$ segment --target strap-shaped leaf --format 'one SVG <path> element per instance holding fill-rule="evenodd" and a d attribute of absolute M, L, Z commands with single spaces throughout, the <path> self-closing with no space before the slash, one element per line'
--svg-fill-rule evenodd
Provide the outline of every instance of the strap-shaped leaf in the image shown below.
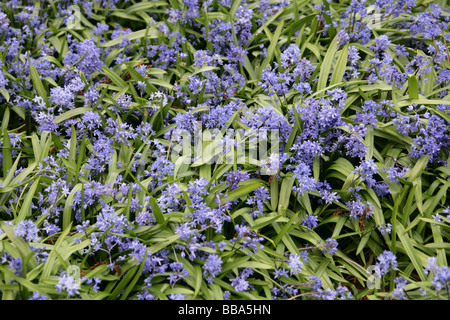
<path fill-rule="evenodd" d="M 333 61 L 335 57 L 338 44 L 338 36 L 337 36 L 331 41 L 330 45 L 327 50 L 321 65 L 320 64 L 319 73 L 319 78 L 317 84 L 316 90 L 320 90 L 325 88 L 327 85 L 328 79 L 330 74 Z"/>

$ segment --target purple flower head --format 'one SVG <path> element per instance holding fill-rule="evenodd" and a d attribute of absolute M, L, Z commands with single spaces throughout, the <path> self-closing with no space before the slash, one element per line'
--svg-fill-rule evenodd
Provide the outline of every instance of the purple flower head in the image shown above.
<path fill-rule="evenodd" d="M 206 195 L 207 193 L 207 188 L 209 184 L 209 182 L 204 178 L 200 178 L 202 179 L 197 179 L 193 181 L 190 181 L 188 186 L 186 191 L 194 195 Z"/>
<path fill-rule="evenodd" d="M 247 199 L 246 203 L 253 206 L 254 210 L 251 213 L 251 217 L 255 217 L 259 216 L 263 214 L 263 207 L 266 200 L 270 199 L 270 196 L 266 187 L 261 186 L 254 191 L 255 195 L 254 197 L 251 197 Z"/>
<path fill-rule="evenodd" d="M 239 242 L 241 248 L 248 248 L 254 252 L 258 252 L 258 248 L 262 249 L 264 248 L 262 244 L 259 243 L 264 240 L 264 238 L 259 236 L 255 231 L 251 230 L 249 226 L 237 224 L 235 227 L 236 232 L 236 236 L 232 239 L 230 241 L 231 243 L 235 242 Z M 250 255 L 250 252 L 248 252 L 248 255 Z"/>
<path fill-rule="evenodd" d="M 27 220 L 20 221 L 14 229 L 14 234 L 17 236 L 24 238 L 26 241 L 31 242 L 36 242 L 40 240 L 40 238 L 38 234 L 39 230 L 35 222 L 31 220 L 25 219 Z"/>
<path fill-rule="evenodd" d="M 391 251 L 387 250 L 385 250 L 381 255 L 377 257 L 378 262 L 377 260 L 376 266 L 379 268 L 380 276 L 382 276 L 388 273 L 391 269 L 393 270 L 397 270 L 397 266 L 398 266 L 396 257 Z"/>
<path fill-rule="evenodd" d="M 312 214 L 308 214 L 306 218 L 302 220 L 302 225 L 306 226 L 308 229 L 312 229 L 316 227 L 318 224 L 318 217 Z"/>
<path fill-rule="evenodd" d="M 290 254 L 288 260 L 288 266 L 290 270 L 290 275 L 295 275 L 299 273 L 303 268 L 303 263 L 301 260 L 301 256 L 298 254 Z"/>
<path fill-rule="evenodd" d="M 23 267 L 22 258 L 20 257 L 13 258 L 11 255 L 5 252 L 0 257 L 0 263 L 8 263 L 8 265 L 11 271 L 13 271 L 15 276 L 22 277 L 23 275 Z M 11 284 L 14 283 L 14 280 L 11 280 Z"/>
<path fill-rule="evenodd" d="M 27 299 L 30 300 L 50 300 L 50 298 L 46 295 L 42 293 L 38 292 L 33 292 L 32 296 Z"/>
<path fill-rule="evenodd" d="M 95 43 L 94 39 L 87 39 L 83 41 L 78 43 L 73 42 L 70 46 L 70 51 L 66 55 L 64 59 L 64 63 L 70 65 L 74 65 L 89 79 L 94 72 L 101 70 L 101 67 L 106 66 L 100 58 L 102 51 Z"/>
<path fill-rule="evenodd" d="M 99 36 L 100 36 L 104 33 L 109 30 L 109 26 L 106 24 L 104 24 L 99 22 L 93 29 L 94 35 Z"/>
<path fill-rule="evenodd" d="M 185 278 L 185 277 L 189 276 L 189 272 L 185 269 L 183 263 L 179 262 L 173 262 L 169 265 L 172 271 L 167 278 L 169 280 L 170 284 L 174 284 L 181 279 Z"/>
<path fill-rule="evenodd" d="M 226 184 L 231 186 L 231 190 L 237 189 L 239 186 L 238 184 L 250 178 L 249 172 L 238 170 L 236 171 L 230 171 L 226 173 Z"/>
<path fill-rule="evenodd" d="M 337 251 L 338 244 L 337 240 L 331 238 L 327 238 L 329 239 L 326 239 L 325 244 L 324 243 L 321 247 L 321 251 L 324 253 L 327 253 L 331 255 L 334 255 Z"/>
<path fill-rule="evenodd" d="M 369 187 L 371 187 L 375 184 L 376 180 L 372 176 L 378 173 L 378 168 L 373 159 L 368 159 L 370 160 L 366 160 L 362 161 L 360 165 L 356 167 L 354 171 L 352 173 L 356 174 L 361 178 L 366 181 Z"/>
<path fill-rule="evenodd" d="M 380 53 L 378 52 L 386 51 L 388 47 L 391 43 L 387 35 L 382 35 L 375 38 L 375 45 L 373 46 L 369 46 L 369 48 L 375 52 Z"/>
<path fill-rule="evenodd" d="M 311 281 L 310 285 L 312 289 L 317 291 L 318 290 L 322 287 L 322 281 L 317 276 L 313 275 L 312 275 L 307 279 L 311 280 Z"/>
<path fill-rule="evenodd" d="M 294 177 L 297 179 L 298 185 L 294 186 L 293 190 L 300 193 L 301 194 L 315 190 L 318 186 L 316 181 L 312 176 L 312 172 L 311 167 L 304 163 L 305 162 L 300 162 L 295 168 L 293 172 L 294 173 Z"/>
<path fill-rule="evenodd" d="M 395 287 L 392 293 L 391 292 L 391 297 L 397 300 L 406 300 L 405 287 L 408 283 L 408 281 L 404 278 L 399 276 L 394 279 Z"/>
<path fill-rule="evenodd" d="M 282 276 L 286 277 L 289 277 L 289 273 L 286 269 L 282 268 L 278 268 L 280 269 L 275 269 L 274 272 L 274 279 L 284 277 Z"/>
<path fill-rule="evenodd" d="M 300 59 L 300 49 L 297 45 L 291 44 L 288 48 L 283 51 L 280 56 L 281 64 L 281 66 L 287 69 L 288 68 L 293 65 L 296 65 Z"/>
<path fill-rule="evenodd" d="M 216 275 L 220 273 L 222 269 L 222 260 L 218 255 L 214 254 L 210 254 L 207 259 L 205 263 L 202 267 L 204 271 L 203 270 L 203 275 L 205 276 L 208 283 L 212 283 Z"/>
<path fill-rule="evenodd" d="M 64 272 L 58 279 L 58 283 L 55 286 L 57 292 L 60 293 L 64 290 L 67 292 L 67 298 L 73 297 L 76 295 L 80 294 L 79 290 L 80 288 L 80 282 L 75 280 L 73 277 Z"/>
<path fill-rule="evenodd" d="M 92 286 L 90 288 L 94 293 L 98 293 L 97 292 L 99 288 L 99 284 L 101 283 L 101 281 L 100 279 L 96 277 L 94 277 L 86 279 L 85 283 Z"/>
<path fill-rule="evenodd" d="M 246 291 L 252 286 L 246 280 L 249 276 L 253 274 L 253 270 L 249 268 L 245 268 L 241 273 L 240 275 L 233 279 L 229 279 L 234 289 L 238 292 L 241 292 Z"/>
<path fill-rule="evenodd" d="M 435 274 L 431 283 L 435 288 L 438 291 L 445 288 L 448 288 L 448 284 L 450 281 L 450 268 L 446 266 L 442 266 L 444 267 L 438 268 L 435 272 Z"/>

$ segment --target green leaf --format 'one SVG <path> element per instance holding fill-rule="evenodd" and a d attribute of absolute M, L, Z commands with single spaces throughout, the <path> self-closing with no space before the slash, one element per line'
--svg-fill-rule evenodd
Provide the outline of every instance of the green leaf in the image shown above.
<path fill-rule="evenodd" d="M 63 230 L 61 234 L 58 238 L 47 259 L 45 263 L 39 280 L 40 282 L 41 283 L 48 279 L 52 273 L 52 271 L 55 271 L 59 265 L 59 263 L 57 263 L 57 255 L 59 255 L 58 251 L 59 251 L 65 241 L 65 240 L 67 236 L 71 230 L 71 223 L 67 228 Z"/>
<path fill-rule="evenodd" d="M 52 140 L 56 149 L 56 151 L 58 151 L 64 149 L 64 147 L 62 143 L 60 138 L 53 132 L 51 132 L 51 134 Z"/>
<path fill-rule="evenodd" d="M 13 226 L 7 224 L 3 221 L 0 221 L 0 227 L 8 237 L 8 238 L 18 251 L 23 261 L 27 261 L 25 259 L 27 256 L 32 258 L 28 259 L 27 266 L 31 269 L 37 267 L 38 263 L 36 259 L 33 254 L 29 244 L 21 237 L 15 235 L 13 228 Z"/>
<path fill-rule="evenodd" d="M 372 159 L 374 152 L 375 148 L 374 143 L 374 130 L 372 126 L 369 125 L 365 128 L 367 128 L 366 134 L 364 139 L 367 147 L 367 151 L 365 157 L 366 160 Z"/>
<path fill-rule="evenodd" d="M 289 202 L 292 192 L 292 188 L 294 184 L 296 178 L 287 176 L 282 178 L 281 187 L 279 192 L 280 196 L 278 203 L 278 212 L 279 212 L 283 213 L 289 206 Z"/>
<path fill-rule="evenodd" d="M 217 67 L 209 66 L 204 66 L 200 68 L 193 72 L 190 76 L 191 77 L 197 74 L 211 71 L 218 70 L 218 68 Z"/>
<path fill-rule="evenodd" d="M 315 156 L 313 159 L 313 176 L 316 181 L 319 181 L 320 173 L 320 164 L 321 160 L 320 156 Z"/>
<path fill-rule="evenodd" d="M 48 101 L 47 92 L 36 69 L 33 65 L 34 64 L 29 63 L 30 75 L 32 81 L 37 92 L 40 97 L 42 97 L 45 103 L 48 104 Z"/>
<path fill-rule="evenodd" d="M 169 237 L 164 241 L 158 242 L 152 245 L 148 248 L 148 252 L 152 254 L 153 254 L 163 249 L 168 247 L 171 244 L 177 240 L 178 240 L 179 236 L 180 235 L 176 234 Z"/>
<path fill-rule="evenodd" d="M 117 38 L 113 40 L 107 42 L 101 45 L 100 47 L 111 47 L 120 44 L 123 40 L 125 38 L 129 39 L 130 41 L 140 39 L 144 37 L 154 39 L 158 38 L 159 34 L 158 30 L 152 27 L 149 27 L 149 30 L 145 29 L 130 33 L 125 35 L 121 35 Z"/>
<path fill-rule="evenodd" d="M 297 253 L 297 255 L 299 251 L 297 246 L 293 240 L 289 233 L 285 233 L 283 237 L 282 236 L 282 241 L 288 250 L 292 253 Z M 272 226 L 274 227 L 275 231 L 277 234 L 281 232 L 282 232 L 282 228 L 279 223 L 273 223 Z"/>
<path fill-rule="evenodd" d="M 115 84 L 121 89 L 128 88 L 128 85 L 126 81 L 121 78 L 118 74 L 109 68 L 105 67 L 102 67 L 103 73 Z"/>
<path fill-rule="evenodd" d="M 167 89 L 172 90 L 173 90 L 173 85 L 165 81 L 157 79 L 147 79 L 146 81 L 151 84 L 160 86 Z"/>
<path fill-rule="evenodd" d="M 9 102 L 10 98 L 10 97 L 9 93 L 7 89 L 4 88 L 6 87 L 0 87 L 0 92 L 6 100 L 6 102 Z"/>
<path fill-rule="evenodd" d="M 413 181 L 415 200 L 417 207 L 420 213 L 423 215 L 424 211 L 423 206 L 423 201 L 422 184 L 422 180 L 419 178 L 418 178 Z"/>
<path fill-rule="evenodd" d="M 254 221 L 254 224 L 250 227 L 252 228 L 250 229 L 255 231 L 260 229 L 282 218 L 282 216 L 275 213 L 277 215 L 273 216 L 262 217 Z M 282 219 L 286 219 L 288 218 L 284 218 Z"/>
<path fill-rule="evenodd" d="M 245 185 L 243 185 L 236 189 L 229 192 L 227 196 L 223 198 L 221 202 L 224 203 L 228 201 L 233 201 L 241 198 L 242 197 L 246 196 L 263 185 L 259 182 L 252 182 Z"/>
<path fill-rule="evenodd" d="M 120 297 L 120 300 L 126 300 L 130 293 L 133 289 L 138 281 L 141 275 L 146 263 L 146 259 L 148 251 L 146 251 L 143 258 L 141 264 L 140 262 L 139 268 L 134 275 L 133 279 L 126 285 L 126 289 L 123 292 Z M 127 272 L 127 275 L 124 277 L 124 281 L 126 277 L 127 279 L 128 274 Z M 112 292 L 115 293 L 116 291 Z M 122 291 L 123 290 L 119 291 L 122 292 Z"/>
<path fill-rule="evenodd" d="M 132 5 L 125 10 L 126 15 L 127 14 L 130 14 L 141 11 L 145 11 L 156 6 L 166 6 L 169 4 L 165 1 L 142 1 L 144 2 L 139 2 Z"/>
<path fill-rule="evenodd" d="M 154 198 L 155 197 L 150 197 L 149 203 L 152 209 L 152 212 L 157 223 L 159 224 L 163 224 L 165 223 L 165 219 L 163 214 L 159 206 Z"/>
<path fill-rule="evenodd" d="M 64 121 L 75 117 L 79 115 L 81 115 L 87 112 L 87 111 L 91 111 L 94 110 L 90 107 L 78 107 L 67 111 L 60 115 L 54 118 L 53 121 L 54 123 L 58 124 Z"/>
<path fill-rule="evenodd" d="M 332 64 L 335 57 L 337 47 L 338 43 L 338 36 L 335 36 L 327 50 L 321 65 L 320 64 L 319 73 L 319 78 L 317 84 L 316 91 L 324 89 L 327 85 L 328 78 L 331 71 Z"/>
<path fill-rule="evenodd" d="M 72 169 L 67 172 L 67 177 L 69 181 L 75 181 L 74 177 L 76 173 L 74 171 L 76 167 L 76 161 L 77 141 L 77 137 L 76 130 L 73 124 L 72 123 L 71 128 L 70 148 L 69 151 L 68 164 Z"/>
<path fill-rule="evenodd" d="M 343 76 L 345 72 L 347 62 L 348 54 L 348 50 L 349 44 L 346 44 L 342 50 L 337 61 L 330 83 L 330 85 L 333 85 L 341 82 L 343 78 Z"/>
<path fill-rule="evenodd" d="M 291 226 L 297 218 L 299 213 L 298 211 L 296 214 L 292 216 L 288 223 L 284 224 L 283 228 L 278 232 L 277 233 L 276 237 L 273 240 L 276 246 L 279 242 L 285 235 L 288 231 Z"/>
<path fill-rule="evenodd" d="M 3 159 L 2 163 L 3 173 L 3 177 L 5 177 L 8 175 L 8 171 L 12 168 L 13 163 L 12 158 L 12 153 L 11 144 L 9 136 L 9 134 L 6 128 L 4 129 L 3 130 L 3 138 L 2 153 Z"/>
<path fill-rule="evenodd" d="M 404 177 L 408 177 L 407 180 L 407 181 L 412 182 L 421 175 L 423 171 L 427 165 L 430 158 L 430 156 L 428 155 L 424 155 L 417 161 L 413 168 L 406 173 Z"/>
<path fill-rule="evenodd" d="M 193 299 L 195 299 L 199 293 L 203 282 L 202 280 L 203 280 L 202 270 L 200 266 L 201 265 L 195 264 L 197 265 L 194 265 L 195 272 L 193 276 L 194 276 L 195 285 L 194 288 L 194 294 Z"/>
<path fill-rule="evenodd" d="M 278 24 L 278 25 L 270 41 L 270 44 L 267 50 L 267 54 L 261 65 L 259 72 L 259 75 L 261 75 L 263 70 L 266 68 L 273 59 L 274 54 L 275 50 L 278 46 L 278 41 L 282 30 L 284 25 L 284 21 L 282 19 Z"/>
<path fill-rule="evenodd" d="M 419 91 L 417 77 L 415 76 L 409 76 L 408 78 L 408 82 L 409 98 L 412 99 L 419 99 Z"/>
<path fill-rule="evenodd" d="M 63 230 L 66 230 L 70 225 L 72 221 L 72 208 L 73 200 L 77 192 L 80 192 L 84 184 L 78 183 L 71 191 L 67 197 L 65 203 L 63 214 L 62 225 Z"/>
<path fill-rule="evenodd" d="M 11 181 L 11 180 L 16 172 L 17 167 L 21 158 L 22 152 L 20 152 L 20 153 L 14 162 L 10 169 L 8 173 L 4 178 L 4 179 L 2 183 L 3 187 L 4 187 L 8 186 Z"/>
<path fill-rule="evenodd" d="M 81 173 L 81 168 L 84 162 L 86 154 L 86 145 L 88 140 L 86 137 L 86 132 L 84 132 L 79 149 L 78 155 L 76 163 L 76 168 L 75 172 L 74 181 L 75 185 L 78 181 L 80 171 Z"/>
<path fill-rule="evenodd" d="M 363 235 L 361 239 L 359 239 L 359 241 L 358 246 L 356 251 L 356 255 L 359 255 L 365 248 L 367 243 L 370 239 L 372 232 L 367 232 L 367 233 Z"/>
<path fill-rule="evenodd" d="M 108 298 L 110 300 L 116 300 L 122 291 L 126 290 L 126 288 L 125 288 L 132 280 L 138 272 L 139 268 L 140 270 L 140 265 L 136 265 L 134 266 L 128 270 L 126 272 L 122 279 L 113 290 Z M 145 261 L 145 260 L 140 264 L 142 265 Z"/>
<path fill-rule="evenodd" d="M 271 202 L 270 203 L 272 208 L 275 210 L 277 207 L 279 199 L 279 184 L 278 179 L 276 175 L 272 176 L 272 181 L 270 185 L 270 198 Z"/>
<path fill-rule="evenodd" d="M 420 260 L 419 254 L 417 250 L 413 247 L 413 242 L 411 238 L 407 235 L 404 228 L 402 224 L 398 224 L 396 229 L 397 235 L 399 239 L 402 244 L 404 249 L 415 269 L 415 270 L 419 276 L 422 280 L 426 280 L 427 278 L 423 271 L 423 266 Z"/>
<path fill-rule="evenodd" d="M 0 265 L 0 270 L 2 274 L 8 275 L 8 277 L 18 283 L 23 287 L 27 289 L 31 292 L 39 292 L 49 294 L 50 289 L 46 292 L 42 292 L 45 291 L 41 287 L 26 279 L 20 276 L 15 275 L 10 268 Z M 3 291 L 3 300 L 6 300 L 5 296 Z"/>
<path fill-rule="evenodd" d="M 20 210 L 18 214 L 17 221 L 21 221 L 26 219 L 28 215 L 31 211 L 31 207 L 33 198 L 37 189 L 40 185 L 40 181 L 41 177 L 38 176 L 35 180 L 26 194 Z"/>

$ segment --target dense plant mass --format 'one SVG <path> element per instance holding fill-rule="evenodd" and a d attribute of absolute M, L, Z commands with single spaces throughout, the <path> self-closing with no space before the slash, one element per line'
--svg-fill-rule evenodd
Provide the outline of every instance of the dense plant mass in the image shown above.
<path fill-rule="evenodd" d="M 207 299 L 314 299 L 449 299 L 450 205 L 449 190 L 450 107 L 450 9 L 445 1 L 409 0 L 310 1 L 306 0 L 187 0 L 137 1 L 106 0 L 54 1 L 13 1 L 0 4 L 0 136 L 0 295 L 2 299 Z M 243 159 L 251 159 L 252 145 L 267 138 L 267 153 L 253 161 L 239 161 L 237 146 L 244 146 Z"/>

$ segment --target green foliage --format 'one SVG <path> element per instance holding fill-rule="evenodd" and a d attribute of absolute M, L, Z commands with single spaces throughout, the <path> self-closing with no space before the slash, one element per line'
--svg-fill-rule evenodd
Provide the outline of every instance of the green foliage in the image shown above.
<path fill-rule="evenodd" d="M 229 96 L 223 95 L 217 104 L 243 103 L 220 129 L 223 135 L 227 129 L 249 129 L 243 112 L 270 105 L 292 128 L 284 146 L 287 157 L 293 157 L 297 151 L 292 148 L 307 128 L 297 106 L 306 105 L 307 98 L 328 99 L 332 89 L 341 88 L 347 95 L 340 112 L 343 121 L 336 131 L 343 137 L 352 135 L 348 125 L 354 125 L 365 101 L 392 102 L 384 105 L 387 117 L 365 125 L 366 133 L 361 142 L 367 148 L 363 160 L 372 160 L 377 169 L 377 179 L 389 187 L 388 195 L 380 196 L 356 170 L 360 162 L 338 151 L 314 156 L 310 173 L 315 182 L 327 181 L 341 200 L 325 201 L 318 190 L 298 192 L 299 183 L 293 170 L 284 169 L 273 175 L 261 177 L 259 164 L 245 164 L 238 169 L 252 175 L 233 189 L 227 180 L 228 174 L 238 171 L 236 164 L 210 162 L 220 156 L 217 139 L 202 146 L 202 151 L 211 155 L 191 163 L 174 162 L 172 174 L 156 174 L 169 166 L 169 160 L 153 176 L 147 173 L 163 159 L 169 159 L 174 143 L 168 134 L 181 125 L 172 120 L 181 115 L 196 114 L 206 117 L 211 113 L 212 89 L 206 87 L 207 79 L 225 77 L 226 73 L 220 65 L 230 60 L 223 53 L 217 66 L 192 64 L 199 50 L 214 50 L 214 43 L 207 37 L 218 18 L 231 24 L 230 37 L 237 47 L 240 40 L 236 14 L 242 2 L 233 0 L 229 7 L 213 0 L 209 11 L 202 4 L 190 24 L 167 18 L 166 8 L 186 10 L 184 1 L 120 2 L 113 8 L 106 8 L 94 0 L 91 15 L 81 12 L 80 29 L 69 29 L 59 15 L 56 1 L 47 10 L 45 35 L 24 41 L 25 46 L 15 59 L 25 61 L 27 51 L 36 61 L 39 40 L 52 47 L 56 53 L 47 57 L 52 66 L 79 77 L 85 86 L 75 97 L 73 107 L 63 110 L 51 119 L 62 132 L 42 131 L 30 111 L 11 98 L 30 102 L 38 95 L 46 108 L 60 108 L 53 89 L 64 87 L 63 78 L 54 79 L 29 61 L 27 75 L 10 74 L 3 63 L 2 75 L 18 85 L 0 89 L 1 140 L 0 213 L 0 254 L 22 261 L 21 270 L 15 270 L 6 263 L 0 263 L 0 297 L 5 300 L 27 299 L 37 292 L 53 299 L 67 299 L 67 292 L 56 289 L 62 276 L 74 271 L 80 283 L 75 299 L 136 299 L 146 294 L 161 300 L 171 299 L 178 293 L 189 299 L 219 300 L 230 292 L 233 299 L 272 300 L 277 289 L 285 299 L 315 299 L 318 291 L 311 288 L 311 275 L 322 281 L 321 292 L 344 286 L 355 299 L 390 299 L 399 275 L 407 280 L 406 290 L 408 299 L 426 299 L 448 298 L 433 287 L 433 274 L 424 272 L 430 258 L 436 258 L 439 266 L 448 266 L 450 229 L 448 217 L 450 179 L 448 144 L 438 152 L 443 161 L 431 162 L 429 154 L 414 158 L 415 137 L 400 133 L 390 114 L 400 115 L 412 123 L 417 115 L 427 112 L 444 120 L 442 130 L 448 132 L 450 113 L 436 106 L 448 104 L 448 98 L 439 95 L 449 88 L 436 82 L 436 71 L 431 67 L 427 83 L 419 74 L 409 74 L 402 87 L 380 77 L 371 82 L 366 77 L 376 53 L 370 49 L 378 35 L 387 35 L 393 43 L 404 44 L 406 35 L 394 26 L 425 10 L 419 6 L 371 31 L 371 39 L 366 45 L 355 41 L 340 45 L 339 29 L 330 22 L 349 4 L 326 3 L 327 13 L 320 13 L 309 1 L 295 0 L 262 19 L 257 2 L 248 1 L 248 7 L 254 10 L 251 20 L 251 37 L 247 39 L 246 54 L 235 64 L 244 82 Z M 269 94 L 260 84 L 263 73 L 272 68 L 285 71 L 281 55 L 293 44 L 315 68 L 309 81 L 313 92 L 304 95 L 293 89 L 283 95 Z M 198 244 L 180 236 L 178 228 L 189 221 L 197 208 L 189 188 L 201 178 L 208 182 L 202 201 L 209 211 L 220 210 L 227 219 L 220 233 L 212 221 L 190 225 L 200 239 Z M 115 136 L 111 143 L 110 157 L 97 171 L 93 160 L 98 154 L 95 129 L 81 129 L 83 116 L 89 112 L 99 114 L 103 131 L 114 121 L 125 138 Z M 73 48 L 67 38 L 80 42 L 92 38 L 101 50 L 103 64 L 87 79 L 83 72 L 82 57 L 66 66 L 65 58 Z M 399 266 L 382 276 L 380 287 L 368 287 L 373 275 L 369 269 L 386 250 L 395 254 Z M 170 32 L 194 41 L 182 41 L 175 61 L 168 67 L 148 52 L 171 44 Z M 371 218 L 351 219 L 349 203 L 358 193 L 362 202 L 371 204 Z M 40 238 L 28 241 L 13 231 L 22 221 L 33 221 L 41 234 Z M 346 79 L 352 46 L 358 48 L 361 58 L 358 76 Z M 210 255 L 221 257 L 221 270 L 210 281 L 204 267 Z M 114 218 L 125 217 L 129 224 L 120 229 L 120 218 L 103 231 L 102 216 L 105 208 L 112 208 Z M 239 290 L 231 283 L 247 268 L 252 270 L 248 290 Z M 302 270 L 275 277 L 276 272 L 283 269 L 290 271 L 289 257 L 294 255 L 302 262 Z M 169 263 L 181 263 L 188 275 L 172 281 Z M 271 198 L 262 204 L 261 215 L 255 216 L 257 191 L 263 188 Z M 168 268 L 148 276 L 149 258 L 160 259 Z M 409 168 L 405 174 L 394 181 L 382 169 L 395 166 Z M 126 131 L 147 123 L 151 129 L 150 135 L 126 136 Z M 132 27 L 131 32 L 111 38 L 114 23 Z M 260 238 L 262 246 L 254 250 L 245 243 L 249 232 Z M 108 236 L 129 245 L 122 252 L 104 242 Z M 104 36 L 94 35 L 93 27 L 104 22 L 112 28 Z M 410 62 L 405 56 L 395 56 L 393 65 L 404 71 Z M 98 85 L 99 98 L 86 104 L 88 89 Z M 338 250 L 331 254 L 325 250 L 328 238 L 338 241 Z M 133 240 L 145 246 L 144 254 L 135 260 Z M 60 228 L 52 234 L 44 232 L 50 218 Z M 318 225 L 309 229 L 304 222 L 311 215 L 317 217 Z M 150 215 L 149 223 L 138 223 L 138 215 L 144 211 Z M 248 225 L 245 237 L 239 237 L 236 225 Z M 97 291 L 86 279 L 102 280 Z M 122 108 L 120 97 L 129 96 L 131 103 Z M 195 91 L 191 79 L 196 79 L 203 84 Z M 170 194 L 173 184 L 179 185 L 179 194 Z M 13 144 L 13 134 L 20 136 L 20 145 Z M 168 210 L 176 200 L 185 205 Z M 177 92 L 185 92 L 187 99 L 177 98 Z M 323 32 L 324 21 L 329 24 L 328 34 Z M 92 186 L 93 180 L 109 190 Z M 89 193 L 95 189 L 101 195 L 96 198 Z M 63 180 L 67 190 L 55 186 Z M 430 121 L 422 117 L 420 121 L 425 127 Z M 4 13 L 10 16 L 7 6 L 1 5 Z M 56 196 L 50 197 L 52 188 L 57 188 Z M 419 38 L 430 46 L 432 40 Z M 391 232 L 383 231 L 389 223 Z"/>

